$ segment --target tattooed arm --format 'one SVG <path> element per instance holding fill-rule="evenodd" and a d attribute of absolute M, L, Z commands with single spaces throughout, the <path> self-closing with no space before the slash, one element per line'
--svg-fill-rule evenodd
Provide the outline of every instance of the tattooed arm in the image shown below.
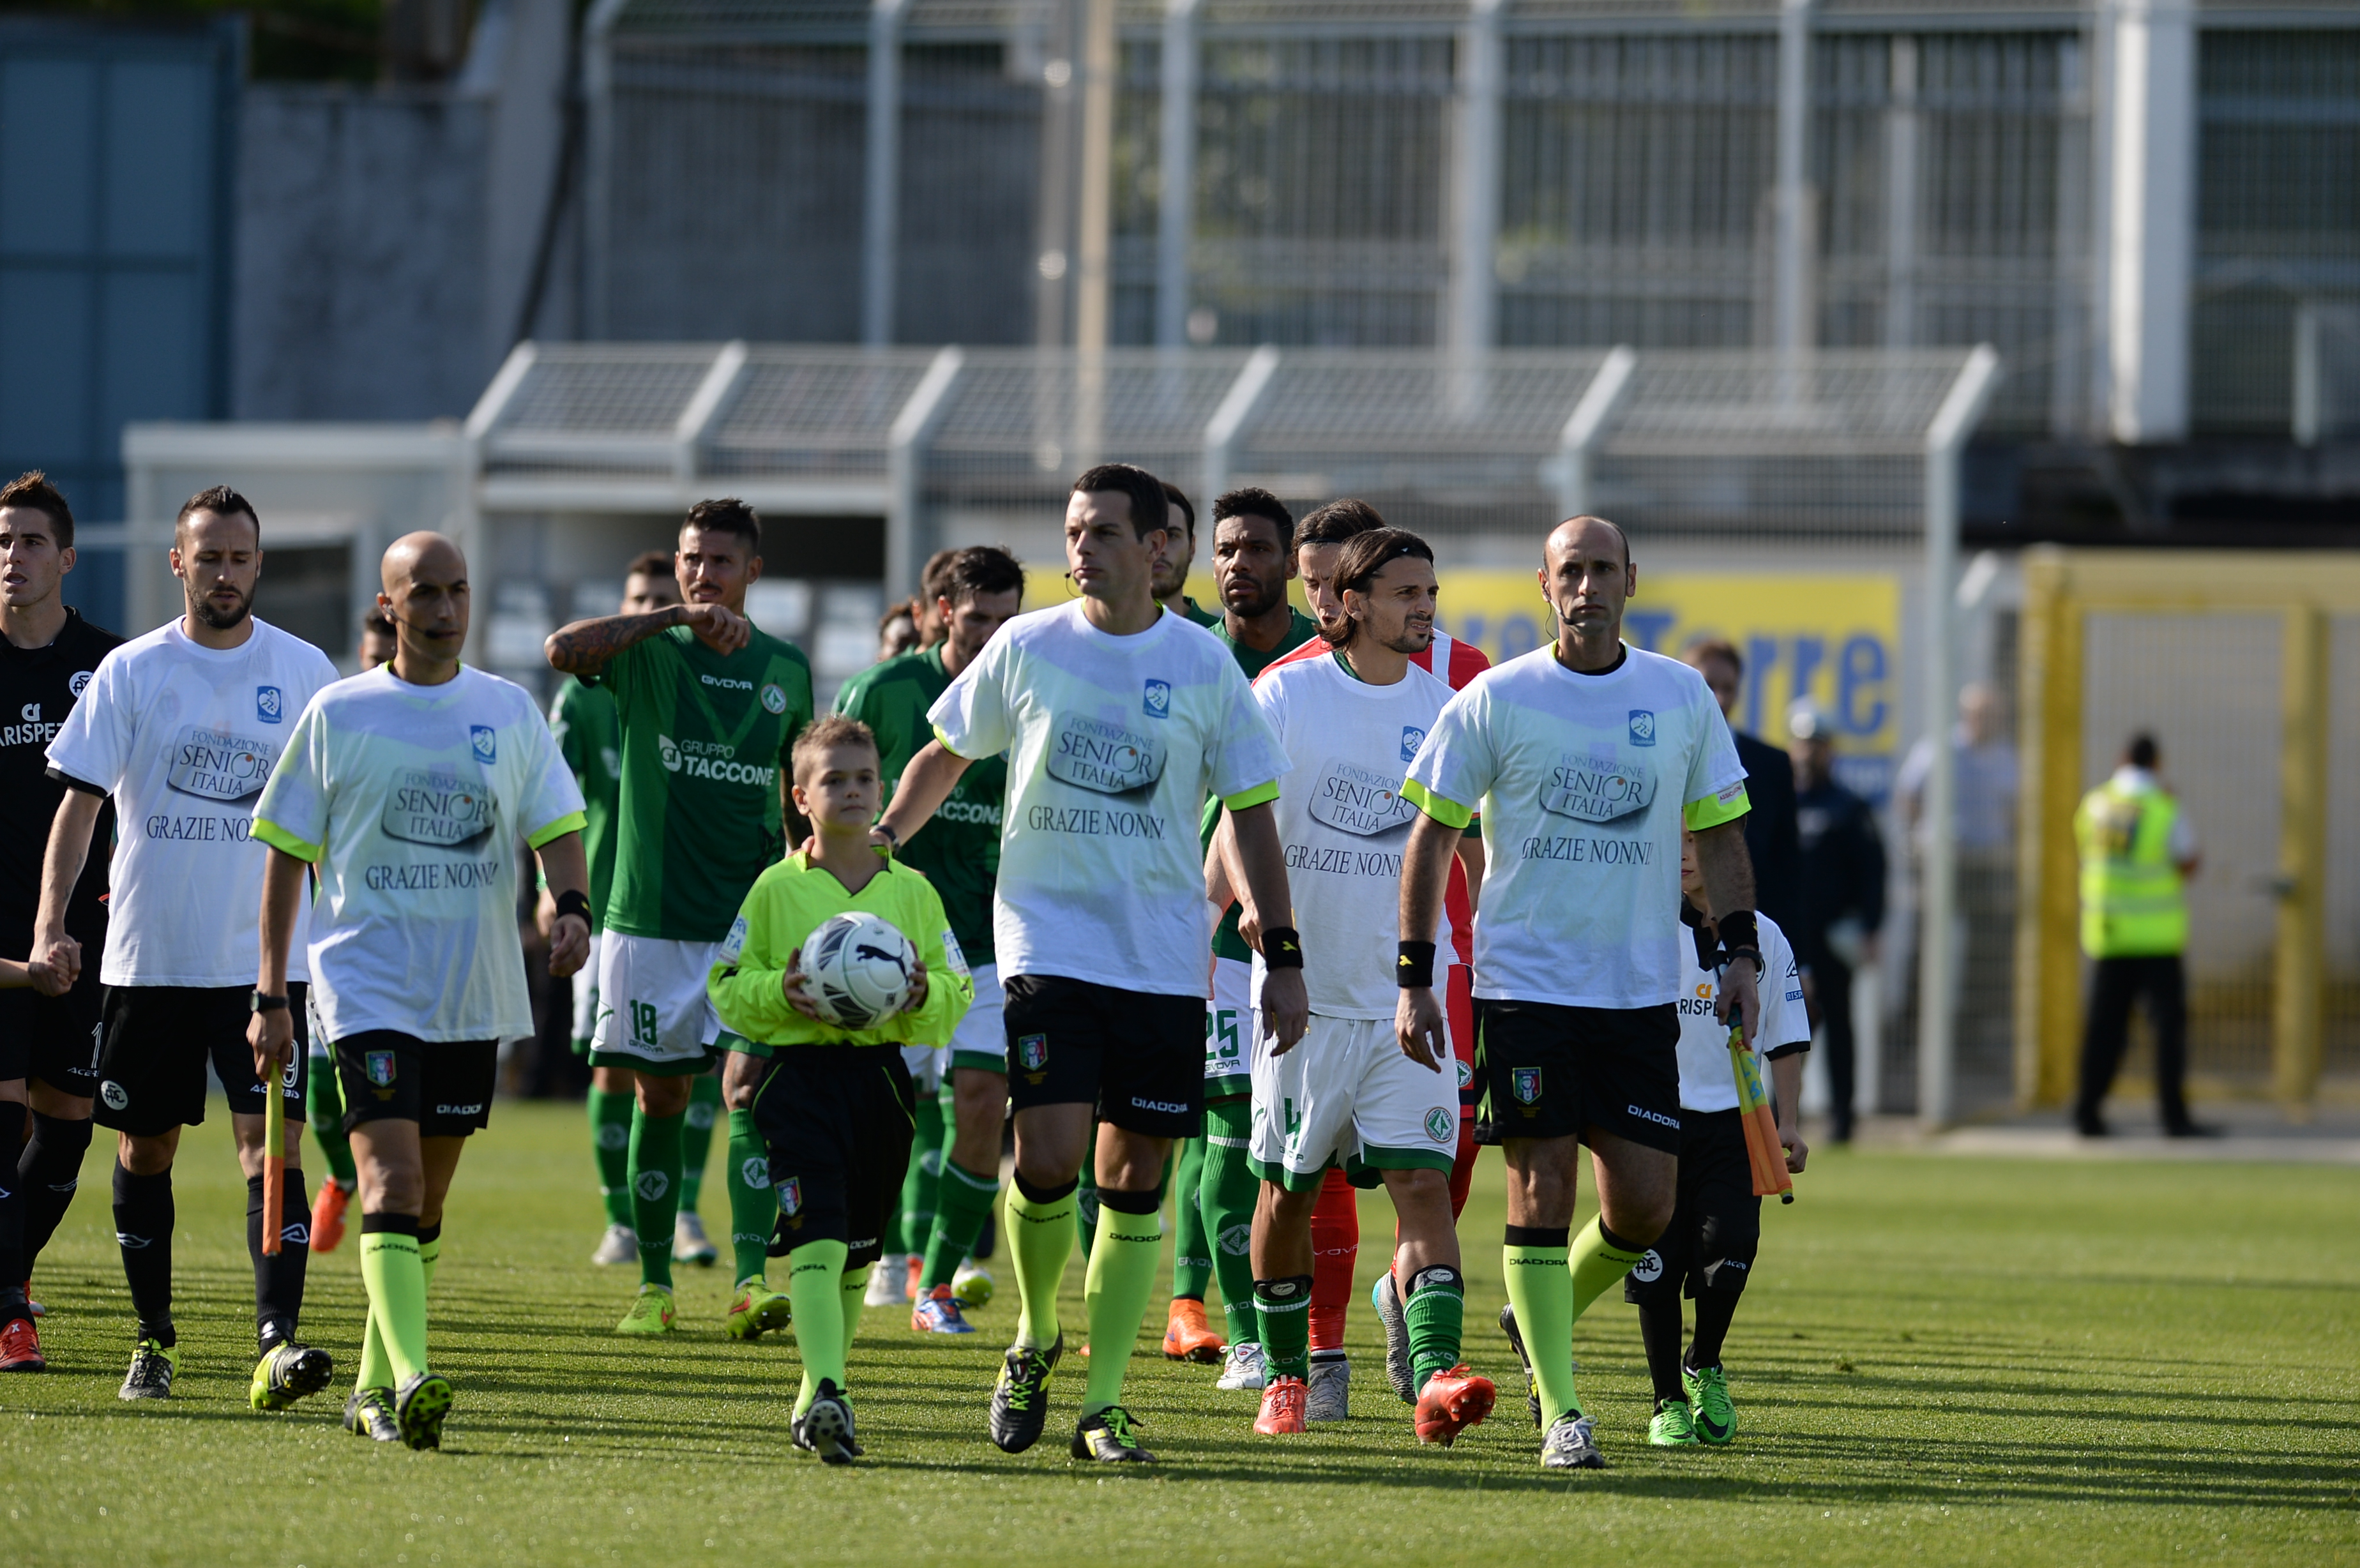
<path fill-rule="evenodd" d="M 699 639 L 724 655 L 746 646 L 751 631 L 748 622 L 718 604 L 707 604 L 675 605 L 653 612 L 595 618 L 574 623 L 556 631 L 545 641 L 544 653 L 551 666 L 563 672 L 578 676 L 595 676 L 619 652 L 672 626 L 690 626 Z"/>

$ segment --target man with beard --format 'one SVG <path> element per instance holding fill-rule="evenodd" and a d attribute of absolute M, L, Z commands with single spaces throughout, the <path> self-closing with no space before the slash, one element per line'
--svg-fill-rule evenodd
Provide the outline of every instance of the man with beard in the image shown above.
<path fill-rule="evenodd" d="M 1185 593 L 1185 587 L 1196 550 L 1196 514 L 1186 495 L 1175 485 L 1159 481 L 1164 493 L 1172 523 L 1171 542 L 1153 564 L 1150 587 L 1157 604 L 1200 626 L 1218 630 L 1222 626 L 1222 615 L 1200 605 Z"/>
<path fill-rule="evenodd" d="M 107 654 L 49 751 L 50 773 L 69 788 L 57 810 L 45 864 L 37 944 L 66 943 L 76 971 L 88 960 L 70 940 L 69 902 L 90 854 L 94 825 L 109 795 L 119 808 L 121 828 L 112 864 L 111 912 L 100 976 L 105 986 L 95 1121 L 119 1134 L 114 1188 L 115 1228 L 137 1322 L 137 1345 L 121 1399 L 168 1398 L 180 1362 L 172 1318 L 173 1165 L 182 1129 L 205 1118 L 208 1062 L 224 1088 L 247 1192 L 247 1247 L 253 1263 L 258 1352 L 249 1395 L 255 1410 L 280 1410 L 329 1382 L 331 1357 L 297 1338 L 309 1247 L 309 1210 L 300 1162 L 300 1133 L 287 1138 L 281 1248 L 265 1254 L 265 1094 L 280 1094 L 289 1122 L 305 1120 L 308 1052 L 301 1040 L 309 975 L 300 943 L 284 988 L 268 996 L 257 990 L 265 845 L 253 840 L 254 809 L 302 708 L 338 674 L 323 652 L 250 614 L 263 558 L 256 511 L 237 492 L 220 485 L 193 495 L 180 511 L 169 561 L 184 585 L 185 615 Z M 299 1044 L 266 1085 L 246 1040 L 252 1012 L 288 1009 Z"/>

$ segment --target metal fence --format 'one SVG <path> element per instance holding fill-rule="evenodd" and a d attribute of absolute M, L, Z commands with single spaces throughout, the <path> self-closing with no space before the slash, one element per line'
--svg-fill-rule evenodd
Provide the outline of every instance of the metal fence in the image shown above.
<path fill-rule="evenodd" d="M 609 0 L 593 27 L 592 331 L 622 338 L 748 337 L 1092 346 L 1083 324 L 1103 318 L 1108 346 L 1521 347 L 1998 346 L 2012 367 L 1987 421 L 1993 432 L 2078 437 L 2105 429 L 2120 345 L 2109 346 L 2114 12 L 2063 5 L 1677 8 L 1637 2 L 1127 0 L 1117 8 L 1104 158 L 1083 148 L 1093 0 L 912 0 L 874 7 L 836 0 Z M 2270 13 L 2213 7 L 2197 16 L 2192 233 L 2155 242 L 2185 251 L 2192 414 L 2198 430 L 2287 433 L 2293 416 L 2300 313 L 2360 300 L 2360 209 L 2348 197 L 2360 132 L 2360 28 L 2330 6 Z M 1079 191 L 1094 169 L 1109 182 L 1097 208 Z M 1102 270 L 1085 226 L 1104 211 Z"/>

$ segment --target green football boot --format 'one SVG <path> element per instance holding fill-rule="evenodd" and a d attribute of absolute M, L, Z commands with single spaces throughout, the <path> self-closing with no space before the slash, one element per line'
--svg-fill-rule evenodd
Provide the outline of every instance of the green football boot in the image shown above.
<path fill-rule="evenodd" d="M 1725 1372 L 1720 1365 L 1692 1370 L 1682 1364 L 1682 1380 L 1694 1411 L 1694 1427 L 1698 1439 L 1705 1444 L 1722 1445 L 1732 1442 L 1737 1431 L 1737 1416 L 1729 1393 Z"/>
<path fill-rule="evenodd" d="M 394 1399 L 394 1414 L 401 1443 L 412 1450 L 439 1449 L 443 1424 L 454 1399 L 450 1383 L 439 1375 L 428 1371 L 416 1374 L 400 1383 Z"/>
<path fill-rule="evenodd" d="M 792 1310 L 789 1296 L 770 1289 L 765 1279 L 758 1276 L 739 1282 L 726 1315 L 725 1327 L 728 1337 L 743 1341 L 756 1340 L 765 1332 L 783 1331 L 792 1323 Z"/>
<path fill-rule="evenodd" d="M 377 1387 L 356 1389 L 349 1396 L 344 1408 L 343 1423 L 344 1431 L 377 1442 L 396 1443 L 402 1441 L 402 1435 L 394 1413 L 394 1391 L 391 1388 Z"/>
<path fill-rule="evenodd" d="M 643 1282 L 628 1311 L 615 1330 L 619 1335 L 661 1336 L 673 1329 L 676 1314 L 673 1292 L 670 1287 Z"/>
<path fill-rule="evenodd" d="M 250 1405 L 255 1411 L 272 1412 L 287 1410 L 298 1399 L 325 1388 L 333 1376 L 333 1360 L 326 1350 L 283 1341 L 263 1355 L 257 1364 L 250 1387 Z"/>
<path fill-rule="evenodd" d="M 1079 1421 L 1070 1449 L 1072 1458 L 1108 1463 L 1153 1463 L 1155 1456 L 1140 1443 L 1136 1436 L 1137 1421 L 1122 1406 L 1109 1406 Z"/>
<path fill-rule="evenodd" d="M 1666 1399 L 1660 1401 L 1649 1426 L 1648 1440 L 1653 1446 L 1671 1447 L 1698 1445 L 1700 1441 L 1696 1432 L 1691 1406 L 1684 1400 Z"/>

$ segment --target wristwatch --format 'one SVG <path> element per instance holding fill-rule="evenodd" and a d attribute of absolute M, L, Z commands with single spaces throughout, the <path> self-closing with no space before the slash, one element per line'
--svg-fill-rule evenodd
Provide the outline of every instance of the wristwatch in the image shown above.
<path fill-rule="evenodd" d="M 251 1012 L 259 1014 L 288 1009 L 290 998 L 285 995 L 270 995 L 256 989 L 251 997 Z"/>

